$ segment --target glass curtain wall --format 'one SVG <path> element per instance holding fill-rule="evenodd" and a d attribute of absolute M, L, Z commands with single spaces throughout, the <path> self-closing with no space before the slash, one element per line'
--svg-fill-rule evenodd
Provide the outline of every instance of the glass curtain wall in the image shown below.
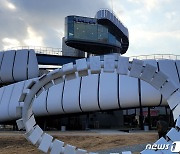
<path fill-rule="evenodd" d="M 92 41 L 102 43 L 115 45 L 120 47 L 121 45 L 120 41 L 117 38 L 113 33 L 113 31 L 111 31 L 106 27 L 103 25 L 101 25 L 96 22 L 97 23 L 93 23 L 79 22 L 75 21 L 73 16 L 71 16 L 66 18 L 65 30 L 66 38 L 69 39 L 76 39 L 80 41 Z"/>

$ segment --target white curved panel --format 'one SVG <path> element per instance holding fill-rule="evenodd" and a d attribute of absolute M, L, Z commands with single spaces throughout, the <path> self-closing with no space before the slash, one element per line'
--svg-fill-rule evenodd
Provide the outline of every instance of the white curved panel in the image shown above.
<path fill-rule="evenodd" d="M 180 77 L 180 60 L 179 60 L 174 61 L 176 62 L 177 69 L 179 74 L 179 78 Z M 180 79 L 179 79 L 179 80 L 180 80 Z"/>
<path fill-rule="evenodd" d="M 161 100 L 161 96 L 160 92 L 149 84 L 143 81 L 141 81 L 141 100 L 142 106 L 157 106 L 159 105 Z"/>
<path fill-rule="evenodd" d="M 115 109 L 119 108 L 118 99 L 118 86 L 117 81 L 118 83 L 118 78 L 117 73 L 101 73 L 100 75 L 99 92 L 99 101 L 100 107 L 102 110 L 111 109 Z"/>
<path fill-rule="evenodd" d="M 63 111 L 61 102 L 62 98 L 63 87 L 63 83 L 62 83 L 55 85 L 50 88 L 49 89 L 47 100 L 47 107 L 48 113 L 52 115 L 55 114 L 59 114 L 64 113 Z"/>
<path fill-rule="evenodd" d="M 14 84 L 10 85 L 9 85 L 5 87 L 3 95 L 1 100 L 0 109 L 0 121 L 6 121 L 11 120 L 11 119 L 8 113 L 9 113 L 8 111 L 9 103 L 11 96 L 14 86 Z"/>
<path fill-rule="evenodd" d="M 25 80 L 24 90 L 25 89 L 27 89 L 27 87 L 32 81 L 36 81 L 38 79 L 36 78 L 32 78 L 34 79 Z"/>
<path fill-rule="evenodd" d="M 161 95 L 159 91 L 157 90 L 152 86 L 146 82 L 145 82 L 141 80 L 140 83 L 141 81 L 141 100 L 142 106 L 158 106 L 160 103 L 161 99 Z M 157 67 L 157 63 L 156 60 L 145 60 L 144 62 L 145 64 L 149 64 L 153 66 Z"/>
<path fill-rule="evenodd" d="M 0 67 L 3 59 L 4 52 L 0 52 Z"/>
<path fill-rule="evenodd" d="M 24 86 L 25 82 L 23 81 L 21 82 L 15 83 L 14 86 L 11 97 L 9 104 L 8 113 L 9 111 L 9 116 L 13 119 L 17 118 L 16 115 L 16 107 L 20 106 L 19 105 L 19 99 L 23 91 Z"/>
<path fill-rule="evenodd" d="M 2 95 L 3 97 L 5 87 L 1 87 L 3 88 L 0 88 L 0 103 L 1 105 Z"/>
<path fill-rule="evenodd" d="M 39 75 L 39 71 L 37 59 L 36 55 L 34 51 L 35 50 L 29 50 L 29 54 L 28 67 L 28 79 L 35 78 L 33 77 L 38 77 Z"/>
<path fill-rule="evenodd" d="M 180 85 L 177 72 L 175 64 L 175 61 L 171 60 L 160 60 L 158 61 L 160 70 L 168 76 L 171 81 L 175 83 L 175 86 L 176 84 L 179 88 L 180 86 Z M 163 98 L 162 101 L 161 105 L 168 105 L 167 101 Z"/>
<path fill-rule="evenodd" d="M 1 71 L 1 67 L 3 58 L 4 52 L 0 52 L 0 69 Z M 0 78 L 0 83 L 2 83 L 1 79 L 1 75 Z"/>
<path fill-rule="evenodd" d="M 65 82 L 63 97 L 63 108 L 66 113 L 81 112 L 79 105 L 79 96 L 80 82 L 80 78 L 78 77 L 72 80 L 66 81 Z"/>
<path fill-rule="evenodd" d="M 18 50 L 20 51 L 16 51 L 16 55 L 14 64 L 13 75 L 15 81 L 21 81 L 27 79 L 27 66 L 28 54 L 28 50 Z"/>
<path fill-rule="evenodd" d="M 48 91 L 43 91 L 38 97 L 34 99 L 33 106 L 33 111 L 36 116 L 39 116 L 48 115 L 48 113 L 46 107 L 46 103 Z"/>
<path fill-rule="evenodd" d="M 122 108 L 126 108 L 139 107 L 140 103 L 139 105 L 139 98 L 138 83 L 138 79 L 127 76 L 121 75 L 119 81 L 120 81 L 119 84 L 119 95 L 120 105 Z"/>
<path fill-rule="evenodd" d="M 89 76 L 82 77 L 81 88 L 80 97 L 80 101 L 81 109 L 84 111 L 95 111 L 100 110 L 98 104 L 98 76 L 97 74 L 93 74 Z"/>
<path fill-rule="evenodd" d="M 175 64 L 175 61 L 173 60 L 160 60 L 158 61 L 160 70 L 161 71 L 167 75 L 171 81 L 173 81 L 175 84 L 176 85 L 179 87 L 180 87 L 179 79 L 178 76 Z"/>
<path fill-rule="evenodd" d="M 8 51 L 4 52 L 4 55 L 1 67 L 0 74 L 0 75 L 2 82 L 6 83 L 7 81 L 7 83 L 10 82 L 14 82 L 13 75 L 13 65 L 14 61 L 15 51 Z"/>

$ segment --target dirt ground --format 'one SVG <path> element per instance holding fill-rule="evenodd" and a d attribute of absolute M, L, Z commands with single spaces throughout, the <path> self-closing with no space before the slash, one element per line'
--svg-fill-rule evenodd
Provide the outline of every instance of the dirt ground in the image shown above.
<path fill-rule="evenodd" d="M 84 132 L 47 132 L 50 134 L 54 136 L 54 137 L 63 141 L 67 144 L 70 144 L 75 146 L 79 148 L 85 149 L 89 151 L 93 151 L 102 150 L 108 149 L 116 147 L 121 147 L 129 145 L 141 144 L 144 143 L 153 142 L 157 140 L 157 132 L 141 133 L 113 134 L 103 134 Z M 24 137 L 22 133 L 16 132 L 0 132 L 0 154 L 38 154 L 42 153 L 38 151 L 36 147 L 31 145 Z"/>

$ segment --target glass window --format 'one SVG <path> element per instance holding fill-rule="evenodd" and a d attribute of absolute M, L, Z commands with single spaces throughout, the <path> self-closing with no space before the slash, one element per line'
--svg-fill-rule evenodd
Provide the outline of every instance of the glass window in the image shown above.
<path fill-rule="evenodd" d="M 119 42 L 116 38 L 116 45 L 121 47 L 121 45 L 120 40 Z"/>
<path fill-rule="evenodd" d="M 101 25 L 98 25 L 98 41 L 105 43 L 109 42 L 108 41 L 108 29 L 105 27 Z"/>
<path fill-rule="evenodd" d="M 73 23 L 69 23 L 68 26 L 68 38 L 73 38 L 74 36 L 74 24 Z"/>
<path fill-rule="evenodd" d="M 86 24 L 86 32 L 85 36 L 86 34 L 86 39 L 88 40 L 97 41 L 97 25 L 95 24 Z"/>
<path fill-rule="evenodd" d="M 79 39 L 85 39 L 86 37 L 85 32 L 86 34 L 85 24 L 83 23 L 74 23 L 74 38 Z"/>
<path fill-rule="evenodd" d="M 109 43 L 114 44 L 116 44 L 116 39 L 114 35 L 112 35 L 109 31 Z"/>
<path fill-rule="evenodd" d="M 74 18 L 76 17 L 72 16 L 68 16 L 67 18 L 66 16 L 65 22 L 68 23 L 73 23 L 74 22 Z"/>
<path fill-rule="evenodd" d="M 97 39 L 97 26 L 96 24 L 82 23 L 74 23 L 74 37 L 77 39 L 92 40 L 96 41 Z"/>

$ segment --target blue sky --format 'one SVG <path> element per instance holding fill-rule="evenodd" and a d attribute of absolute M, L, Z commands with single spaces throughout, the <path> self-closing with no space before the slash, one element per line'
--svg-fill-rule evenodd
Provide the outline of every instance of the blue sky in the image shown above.
<path fill-rule="evenodd" d="M 98 9 L 105 8 L 112 9 L 119 19 L 126 25 L 129 30 L 130 47 L 127 52 L 126 56 L 153 54 L 180 54 L 180 17 L 179 0 L 112 0 L 112 4 L 110 0 L 39 0 L 0 0 L 0 50 L 18 46 L 44 46 L 57 48 L 61 48 L 61 39 L 64 34 L 64 18 L 68 15 L 78 15 L 94 17 Z"/>

